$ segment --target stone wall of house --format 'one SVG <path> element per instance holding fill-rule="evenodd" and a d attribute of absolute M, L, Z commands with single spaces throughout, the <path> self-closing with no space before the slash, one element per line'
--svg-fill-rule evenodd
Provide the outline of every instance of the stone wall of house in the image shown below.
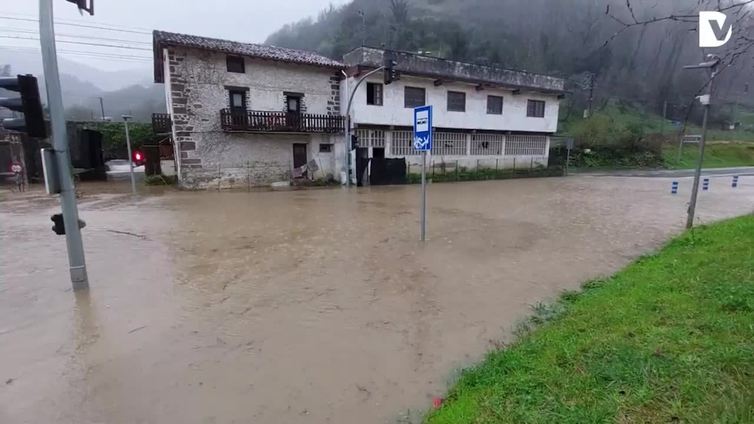
<path fill-rule="evenodd" d="M 245 73 L 227 73 L 226 54 L 183 48 L 169 48 L 165 68 L 169 74 L 167 89 L 170 96 L 177 149 L 180 160 L 181 185 L 187 188 L 226 187 L 242 184 L 264 185 L 272 182 L 290 180 L 292 173 L 294 143 L 307 144 L 308 159 L 319 159 L 327 166 L 318 173 L 321 178 L 335 175 L 335 160 L 329 160 L 330 152 L 319 158 L 319 144 L 342 143 L 342 135 L 227 133 L 222 130 L 220 110 L 229 107 L 229 87 L 246 90 L 247 109 L 261 111 L 286 111 L 286 93 L 302 93 L 302 112 L 316 114 L 340 115 L 339 71 L 306 65 L 296 65 L 245 58 Z"/>

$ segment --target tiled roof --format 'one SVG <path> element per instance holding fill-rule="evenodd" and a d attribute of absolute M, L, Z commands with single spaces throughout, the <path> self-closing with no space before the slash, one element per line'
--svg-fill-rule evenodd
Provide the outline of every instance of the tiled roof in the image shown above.
<path fill-rule="evenodd" d="M 275 61 L 340 69 L 344 69 L 345 65 L 340 62 L 312 52 L 251 43 L 244 43 L 219 39 L 154 30 L 153 35 L 153 42 L 155 53 L 155 80 L 162 81 L 161 60 L 160 50 L 166 46 L 178 46 L 209 50 Z"/>

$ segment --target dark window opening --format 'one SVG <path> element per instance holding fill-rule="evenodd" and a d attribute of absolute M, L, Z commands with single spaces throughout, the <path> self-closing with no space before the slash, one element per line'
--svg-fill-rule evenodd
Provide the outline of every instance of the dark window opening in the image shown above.
<path fill-rule="evenodd" d="M 229 89 L 229 104 L 231 109 L 236 110 L 246 110 L 246 91 L 239 89 Z"/>
<path fill-rule="evenodd" d="M 466 94 L 462 92 L 448 91 L 447 96 L 447 110 L 450 111 L 461 112 L 465 112 L 466 98 Z"/>
<path fill-rule="evenodd" d="M 286 95 L 286 107 L 288 113 L 293 113 L 297 114 L 301 112 L 302 97 L 298 95 L 292 95 L 288 94 L 290 95 Z"/>
<path fill-rule="evenodd" d="M 528 100 L 527 107 L 527 117 L 532 117 L 543 118 L 545 115 L 545 101 L 535 100 Z"/>
<path fill-rule="evenodd" d="M 226 56 L 227 71 L 235 73 L 245 73 L 245 65 L 244 58 L 240 56 Z"/>
<path fill-rule="evenodd" d="M 412 87 L 405 87 L 404 96 L 404 108 L 413 108 L 423 106 L 426 104 L 426 92 L 424 88 Z"/>
<path fill-rule="evenodd" d="M 367 104 L 370 105 L 383 106 L 383 84 L 377 83 L 367 83 Z"/>
<path fill-rule="evenodd" d="M 499 96 L 487 96 L 487 113 L 490 114 L 502 115 L 503 109 L 503 97 Z"/>
<path fill-rule="evenodd" d="M 322 153 L 331 153 L 333 150 L 333 144 L 319 144 L 319 152 Z"/>

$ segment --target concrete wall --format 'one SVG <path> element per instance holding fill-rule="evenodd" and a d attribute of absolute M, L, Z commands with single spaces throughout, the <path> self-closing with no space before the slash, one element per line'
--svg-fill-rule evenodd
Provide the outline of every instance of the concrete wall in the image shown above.
<path fill-rule="evenodd" d="M 336 175 L 334 153 L 319 154 L 319 143 L 342 143 L 343 137 L 312 134 L 289 134 L 225 133 L 221 126 L 220 110 L 229 107 L 227 86 L 247 88 L 247 106 L 249 110 L 286 111 L 284 92 L 303 93 L 303 113 L 340 115 L 339 77 L 335 70 L 303 65 L 293 65 L 245 58 L 246 73 L 227 73 L 225 54 L 194 49 L 170 48 L 167 52 L 165 88 L 168 98 L 169 112 L 172 118 L 181 185 L 188 188 L 219 187 L 235 186 L 241 183 L 258 185 L 290 179 L 293 158 L 292 143 L 307 143 L 309 159 L 318 159 L 323 169 L 318 173 L 319 177 Z"/>
<path fill-rule="evenodd" d="M 426 88 L 426 103 L 433 106 L 433 126 L 440 128 L 525 132 L 553 133 L 557 131 L 559 108 L 559 100 L 556 95 L 549 95 L 524 91 L 515 95 L 510 91 L 488 88 L 481 91 L 476 91 L 476 85 L 456 82 L 435 86 L 433 79 L 404 76 L 400 80 L 384 87 L 384 95 L 383 106 L 366 105 L 366 82 L 359 87 L 354 97 L 351 116 L 355 125 L 413 126 L 413 109 L 404 107 L 404 87 L 409 86 Z M 458 91 L 466 93 L 466 112 L 447 111 L 447 91 Z M 544 118 L 527 117 L 527 103 L 529 99 L 546 101 Z M 487 98 L 490 95 L 503 97 L 503 115 L 487 115 Z M 382 73 L 369 78 L 368 82 L 382 83 Z M 349 86 L 354 87 L 359 78 L 349 78 Z"/>

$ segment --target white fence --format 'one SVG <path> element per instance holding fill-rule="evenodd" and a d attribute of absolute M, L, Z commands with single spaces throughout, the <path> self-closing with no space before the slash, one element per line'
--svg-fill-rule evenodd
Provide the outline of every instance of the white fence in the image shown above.
<path fill-rule="evenodd" d="M 534 135 L 510 135 L 481 133 L 477 134 L 446 132 L 434 132 L 432 156 L 488 156 L 496 157 L 525 156 L 544 157 L 548 156 L 549 137 Z M 418 152 L 413 147 L 413 133 L 409 131 L 395 131 L 389 132 L 378 130 L 359 130 L 360 141 L 361 147 L 385 147 L 386 143 L 390 145 L 389 154 L 394 157 L 411 156 L 418 156 Z M 386 142 L 386 134 L 390 136 L 390 141 Z M 375 139 L 379 140 L 377 144 L 373 145 Z"/>

